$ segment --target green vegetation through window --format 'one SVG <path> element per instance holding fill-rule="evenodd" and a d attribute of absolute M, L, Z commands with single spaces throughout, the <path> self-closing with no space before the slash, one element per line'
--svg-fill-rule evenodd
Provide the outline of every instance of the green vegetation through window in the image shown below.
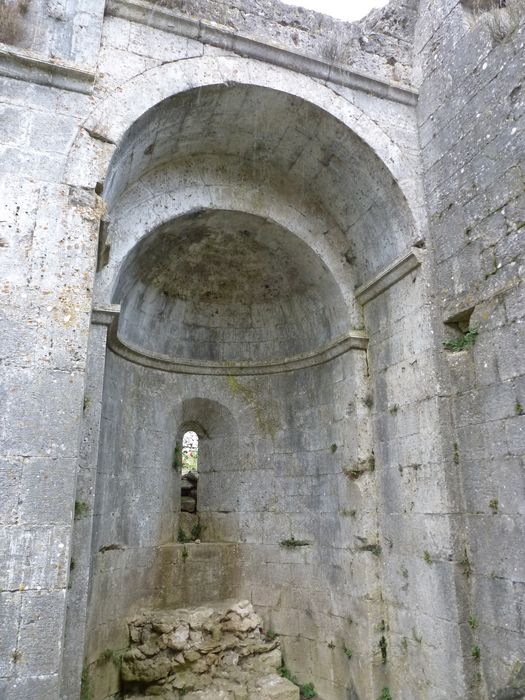
<path fill-rule="evenodd" d="M 198 443 L 199 439 L 197 433 L 193 431 L 188 431 L 183 435 L 182 446 L 182 475 L 186 474 L 191 471 L 197 471 L 198 467 Z"/>

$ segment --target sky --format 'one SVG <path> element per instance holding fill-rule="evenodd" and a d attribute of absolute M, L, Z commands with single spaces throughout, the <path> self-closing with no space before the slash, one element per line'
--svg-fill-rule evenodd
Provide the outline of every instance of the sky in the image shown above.
<path fill-rule="evenodd" d="M 300 6 L 349 21 L 359 20 L 365 16 L 372 8 L 382 7 L 387 4 L 388 0 L 282 0 L 287 4 Z"/>

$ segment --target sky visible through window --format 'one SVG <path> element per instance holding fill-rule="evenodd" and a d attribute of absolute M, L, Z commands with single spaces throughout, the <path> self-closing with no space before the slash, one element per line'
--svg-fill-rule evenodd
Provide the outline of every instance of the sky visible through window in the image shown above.
<path fill-rule="evenodd" d="M 320 12 L 348 21 L 353 21 L 361 19 L 373 9 L 385 6 L 389 0 L 286 0 L 281 0 L 287 4 L 299 6 Z"/>

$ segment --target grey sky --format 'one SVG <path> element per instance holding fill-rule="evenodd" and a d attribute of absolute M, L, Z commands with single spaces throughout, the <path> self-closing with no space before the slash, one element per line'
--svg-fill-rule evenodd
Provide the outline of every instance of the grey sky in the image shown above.
<path fill-rule="evenodd" d="M 377 7 L 381 7 L 387 4 L 388 0 L 282 0 L 287 4 L 300 6 L 327 14 L 350 21 L 358 20 L 365 16 L 370 10 Z"/>

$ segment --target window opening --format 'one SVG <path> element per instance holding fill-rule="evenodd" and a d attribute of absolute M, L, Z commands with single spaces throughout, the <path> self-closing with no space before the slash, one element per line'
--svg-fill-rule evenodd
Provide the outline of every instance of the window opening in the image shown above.
<path fill-rule="evenodd" d="M 197 472 L 198 468 L 198 443 L 199 439 L 197 433 L 193 431 L 188 431 L 183 435 L 182 446 L 182 475 L 185 476 L 190 472 Z"/>
<path fill-rule="evenodd" d="M 197 513 L 197 507 L 198 462 L 199 440 L 197 433 L 193 431 L 188 431 L 183 434 L 181 456 L 181 472 L 182 476 L 181 483 L 181 511 L 189 513 Z"/>

